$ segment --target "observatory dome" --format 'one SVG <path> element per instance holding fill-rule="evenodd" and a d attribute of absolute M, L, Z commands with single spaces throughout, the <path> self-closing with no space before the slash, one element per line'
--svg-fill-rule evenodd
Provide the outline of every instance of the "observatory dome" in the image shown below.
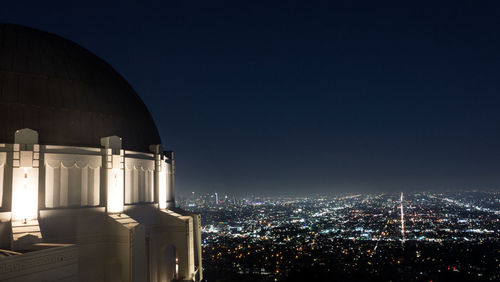
<path fill-rule="evenodd" d="M 128 82 L 107 63 L 79 45 L 62 37 L 38 30 L 11 24 L 0 23 L 0 143 L 13 143 L 15 130 L 29 128 L 39 132 L 39 144 L 50 145 L 100 147 L 100 138 L 115 135 L 121 137 L 123 149 L 147 152 L 150 144 L 161 144 L 157 128 L 146 106 Z"/>

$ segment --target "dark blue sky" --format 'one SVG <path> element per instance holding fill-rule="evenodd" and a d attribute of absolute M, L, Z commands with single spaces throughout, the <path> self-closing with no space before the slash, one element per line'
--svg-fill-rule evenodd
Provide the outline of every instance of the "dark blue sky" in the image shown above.
<path fill-rule="evenodd" d="M 402 1 L 382 4 L 378 1 L 301 1 L 184 1 L 108 1 L 76 3 L 47 1 L 8 1 L 0 9 L 0 21 L 25 25 L 48 31 L 73 40 L 105 59 L 129 80 L 151 110 L 165 145 L 177 153 L 177 191 L 181 193 L 213 191 L 247 194 L 323 193 L 339 191 L 450 189 L 478 188 L 500 189 L 500 5 L 493 1 L 444 2 L 434 1 L 412 5 Z"/>

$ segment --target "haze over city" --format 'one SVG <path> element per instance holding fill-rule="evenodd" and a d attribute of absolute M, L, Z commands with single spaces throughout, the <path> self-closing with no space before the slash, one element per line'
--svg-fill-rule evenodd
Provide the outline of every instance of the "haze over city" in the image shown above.
<path fill-rule="evenodd" d="M 84 3 L 11 1 L 2 5 L 0 16 L 2 21 L 43 29 L 75 41 L 106 60 L 126 78 L 142 97 L 157 124 L 165 147 L 177 151 L 177 185 L 185 193 L 219 192 L 236 194 L 331 193 L 347 191 L 402 191 L 481 189 L 499 190 L 500 178 L 499 86 L 498 82 L 500 5 L 492 0 L 476 3 L 439 1 L 426 3 L 326 1 L 313 4 L 300 1 L 245 2 L 237 1 L 188 1 L 148 3 L 127 1 L 116 2 L 88 1 Z"/>

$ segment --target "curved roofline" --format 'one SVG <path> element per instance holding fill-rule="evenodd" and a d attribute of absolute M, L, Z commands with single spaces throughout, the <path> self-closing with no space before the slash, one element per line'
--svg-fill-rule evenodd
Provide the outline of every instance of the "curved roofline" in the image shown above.
<path fill-rule="evenodd" d="M 62 42 L 67 43 L 71 47 L 81 50 L 83 55 L 87 55 L 93 58 L 106 69 L 109 69 L 106 71 L 114 74 L 122 86 L 126 86 L 139 99 L 133 103 L 141 102 L 140 106 L 146 109 L 148 119 L 151 120 L 155 130 L 159 144 L 163 144 L 158 128 L 154 119 L 142 98 L 130 83 L 126 80 L 124 76 L 119 72 L 108 62 L 73 40 L 67 39 L 57 34 L 34 28 L 28 26 L 4 22 L 0 22 L 0 28 L 4 31 L 6 26 L 16 29 L 23 30 L 27 33 L 35 31 L 37 34 L 41 34 L 52 40 L 56 39 L 56 43 Z M 27 75 L 38 75 L 44 76 L 44 73 L 28 72 L 24 72 L 20 75 L 26 76 Z M 62 80 L 75 81 L 70 77 L 66 78 L 55 75 L 49 78 L 59 78 Z M 93 146 L 87 142 L 84 142 L 78 145 L 87 146 Z M 48 145 L 62 145 L 55 142 L 50 143 L 42 143 Z M 99 147 L 99 140 L 95 140 L 95 147 Z M 12 72 L 8 70 L 4 70 L 0 68 L 0 72 Z M 129 149 L 137 150 L 138 148 L 130 147 Z M 79 82 L 86 82 L 83 80 L 75 80 Z M 97 113 L 96 114 L 102 115 L 106 113 Z M 117 131 L 115 135 L 121 135 Z M 126 140 L 126 136 L 122 136 Z M 54 41 L 50 41 L 51 44 Z M 100 137 L 106 137 L 105 135 Z M 0 100 L 1 105 L 2 100 Z"/>

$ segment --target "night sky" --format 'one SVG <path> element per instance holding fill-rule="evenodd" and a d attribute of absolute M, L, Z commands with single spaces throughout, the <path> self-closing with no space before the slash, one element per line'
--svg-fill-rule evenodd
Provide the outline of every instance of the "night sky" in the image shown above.
<path fill-rule="evenodd" d="M 407 191 L 445 189 L 500 189 L 500 5 L 498 1 L 441 1 L 421 2 L 416 6 L 399 2 L 361 1 L 300 1 L 194 1 L 104 1 L 76 4 L 71 1 L 7 1 L 0 6 L 0 21 L 25 25 L 54 33 L 75 41 L 107 61 L 131 83 L 149 108 L 160 132 L 165 148 L 176 151 L 177 176 L 176 187 L 178 193 L 207 192 L 286 195 L 351 191 Z"/>

